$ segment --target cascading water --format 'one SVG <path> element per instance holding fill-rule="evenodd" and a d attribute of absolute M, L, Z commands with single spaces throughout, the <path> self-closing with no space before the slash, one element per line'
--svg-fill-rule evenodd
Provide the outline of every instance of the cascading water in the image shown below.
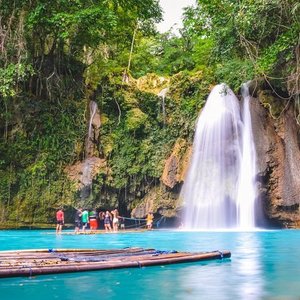
<path fill-rule="evenodd" d="M 93 157 L 93 152 L 95 145 L 95 134 L 93 126 L 95 122 L 100 128 L 100 119 L 96 121 L 95 119 L 96 115 L 99 116 L 98 107 L 97 103 L 93 101 L 90 101 L 89 106 L 90 112 L 90 116 L 86 141 L 85 146 L 85 158 L 82 164 L 82 172 L 80 181 L 83 185 L 81 192 L 81 198 L 87 198 L 90 193 L 93 176 L 93 171 L 95 163 L 98 159 L 98 158 Z"/>
<path fill-rule="evenodd" d="M 161 97 L 162 101 L 162 106 L 163 122 L 165 125 L 166 121 L 166 115 L 165 102 L 166 94 L 168 93 L 169 89 L 170 88 L 166 88 L 162 89 L 158 94 L 158 97 Z"/>
<path fill-rule="evenodd" d="M 255 166 L 253 145 L 249 149 L 251 141 L 251 121 L 247 107 L 249 100 L 245 101 L 243 117 L 244 125 L 241 117 L 239 101 L 231 90 L 226 85 L 222 84 L 214 88 L 208 98 L 205 106 L 200 115 L 197 123 L 191 162 L 181 194 L 185 204 L 184 227 L 188 229 L 207 229 L 249 227 L 254 226 L 253 218 L 248 218 L 248 214 L 252 215 L 254 208 L 255 192 L 250 193 L 253 175 L 254 169 L 246 166 Z"/>
<path fill-rule="evenodd" d="M 85 158 L 86 158 L 90 157 L 92 153 L 91 153 L 94 147 L 93 127 L 93 123 L 95 115 L 98 109 L 98 106 L 96 102 L 92 101 L 91 100 L 89 104 L 90 114 L 90 118 L 88 128 L 88 133 L 85 145 Z"/>
<path fill-rule="evenodd" d="M 256 156 L 254 142 L 253 143 L 252 125 L 250 111 L 250 99 L 248 83 L 244 83 L 242 87 L 242 107 L 243 131 L 242 156 L 242 160 L 239 177 L 238 188 L 237 202 L 238 222 L 238 227 L 243 228 L 251 228 L 255 227 L 255 200 L 257 196 L 255 184 L 256 164 Z"/>

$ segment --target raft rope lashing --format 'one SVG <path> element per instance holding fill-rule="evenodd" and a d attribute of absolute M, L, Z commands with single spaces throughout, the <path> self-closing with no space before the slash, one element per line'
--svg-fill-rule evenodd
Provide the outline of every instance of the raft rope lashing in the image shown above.
<path fill-rule="evenodd" d="M 106 261 L 113 258 L 124 258 L 137 255 L 141 256 L 144 255 L 149 255 L 156 256 L 164 254 L 176 253 L 178 252 L 174 250 L 170 251 L 164 251 L 152 249 L 150 250 L 145 250 L 137 252 L 127 252 L 107 254 L 97 254 L 92 257 L 88 256 L 80 255 L 66 255 L 57 253 L 54 249 L 48 249 L 52 251 L 48 251 L 53 254 L 54 257 L 61 260 L 62 261 L 85 262 L 95 262 Z"/>
<path fill-rule="evenodd" d="M 124 258 L 137 255 L 138 254 L 139 256 L 144 255 L 148 255 L 153 253 L 153 251 L 142 251 L 144 252 L 134 253 L 123 253 L 104 255 L 98 255 L 94 257 L 91 258 L 91 257 L 78 256 L 74 257 L 68 257 L 66 258 L 70 261 L 79 262 L 92 262 L 107 261 L 113 258 Z"/>
<path fill-rule="evenodd" d="M 223 259 L 224 257 L 224 255 L 222 251 L 218 250 L 215 251 L 218 252 L 220 254 L 220 258 Z"/>
<path fill-rule="evenodd" d="M 29 268 L 29 277 L 32 277 L 32 266 L 28 265 L 24 264 L 26 265 L 22 265 L 21 268 Z"/>
<path fill-rule="evenodd" d="M 141 261 L 136 261 L 137 264 L 139 268 L 142 268 L 142 266 L 140 262 Z"/>
<path fill-rule="evenodd" d="M 156 256 L 164 254 L 169 254 L 178 253 L 178 251 L 174 250 L 167 251 L 161 250 L 156 250 L 154 254 L 152 255 L 155 256 Z"/>

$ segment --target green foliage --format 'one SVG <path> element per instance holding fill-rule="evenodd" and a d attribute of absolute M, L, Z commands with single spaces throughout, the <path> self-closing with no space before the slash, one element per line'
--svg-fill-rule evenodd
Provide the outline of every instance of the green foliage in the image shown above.
<path fill-rule="evenodd" d="M 104 152 L 109 162 L 111 170 L 111 178 L 104 181 L 106 185 L 119 190 L 125 189 L 136 197 L 137 191 L 142 191 L 144 186 L 156 181 L 160 178 L 163 171 L 165 159 L 169 156 L 176 141 L 180 136 L 191 142 L 194 130 L 195 121 L 209 92 L 212 76 L 210 69 L 205 69 L 193 74 L 186 72 L 182 72 L 171 78 L 170 91 L 165 101 L 165 116 L 163 116 L 162 100 L 153 94 L 136 90 L 134 86 L 111 86 L 109 82 L 102 82 L 101 96 L 97 100 L 101 105 L 101 110 L 105 117 L 105 121 L 102 126 L 101 131 L 103 149 L 111 149 Z M 148 89 L 151 89 L 151 82 L 148 82 Z M 121 115 L 117 107 L 117 102 L 121 110 Z"/>
<path fill-rule="evenodd" d="M 131 110 L 127 112 L 125 124 L 127 130 L 130 131 L 134 131 L 140 129 L 145 123 L 148 117 L 145 113 L 144 113 L 138 108 L 134 108 Z"/>
<path fill-rule="evenodd" d="M 224 0 L 199 0 L 196 7 L 185 9 L 184 25 L 177 36 L 170 32 L 163 34 L 155 33 L 154 22 L 161 18 L 161 12 L 157 0 L 109 0 L 105 1 L 63 0 L 25 0 L 13 1 L 5 0 L 0 2 L 1 17 L 0 32 L 6 38 L 1 41 L 0 68 L 0 105 L 4 107 L 0 112 L 0 200 L 1 220 L 21 220 L 29 223 L 40 222 L 53 222 L 55 208 L 61 204 L 71 208 L 80 196 L 66 177 L 64 171 L 66 166 L 83 160 L 88 118 L 87 101 L 92 100 L 97 101 L 101 114 L 100 138 L 94 144 L 100 147 L 96 151 L 108 164 L 93 180 L 93 190 L 88 200 L 91 205 L 103 203 L 107 206 L 119 204 L 126 207 L 125 198 L 130 202 L 144 195 L 149 187 L 158 182 L 163 171 L 165 159 L 169 156 L 178 137 L 191 144 L 193 138 L 195 121 L 213 84 L 224 81 L 235 90 L 244 82 L 257 76 L 276 77 L 276 89 L 287 90 L 286 81 L 293 87 L 297 87 L 298 70 L 296 52 L 299 42 L 299 2 L 294 0 L 244 0 L 240 1 Z M 123 83 L 123 73 L 131 56 L 130 83 Z M 138 91 L 135 79 L 148 73 L 154 73 L 144 78 L 149 81 Z M 156 96 L 160 88 L 165 88 L 168 83 L 169 91 L 164 101 Z M 267 94 L 265 104 L 277 104 Z M 170 77 L 157 84 L 159 76 Z M 278 110 L 273 111 L 276 116 L 282 107 L 278 103 Z M 295 95 L 300 92 L 294 89 L 290 94 Z"/>
<path fill-rule="evenodd" d="M 255 78 L 256 73 L 253 64 L 250 60 L 234 59 L 227 61 L 222 64 L 216 66 L 215 74 L 217 82 L 223 82 L 230 86 L 234 91 L 238 91 L 242 84 L 246 82 Z"/>
<path fill-rule="evenodd" d="M 212 57 L 214 61 L 218 63 L 217 70 L 217 75 L 232 80 L 232 84 L 236 87 L 238 83 L 236 76 L 224 76 L 225 72 L 230 71 L 228 64 L 232 59 L 237 68 L 236 62 L 240 61 L 241 65 L 247 66 L 242 72 L 252 75 L 249 71 L 249 60 L 250 60 L 256 76 L 282 77 L 282 85 L 284 85 L 289 72 L 296 72 L 296 69 L 290 70 L 288 66 L 296 63 L 296 48 L 299 43 L 299 32 L 300 28 L 299 11 L 299 5 L 298 1 L 274 0 L 267 1 L 251 0 L 235 1 L 227 0 L 218 1 L 204 0 L 199 0 L 196 8 L 187 9 L 184 22 L 187 32 L 192 36 L 203 37 L 211 39 L 213 43 Z M 220 70 L 223 66 L 225 70 Z"/>
<path fill-rule="evenodd" d="M 294 55 L 293 51 L 298 41 L 300 29 L 300 23 L 296 23 L 291 26 L 288 30 L 280 35 L 273 44 L 265 48 L 257 63 L 258 64 L 259 72 L 267 74 L 268 73 L 273 73 L 278 66 L 282 66 L 286 65 L 289 61 L 293 60 Z"/>
<path fill-rule="evenodd" d="M 49 222 L 49 215 L 53 213 L 53 207 L 65 201 L 69 203 L 73 201 L 74 193 L 71 188 L 63 189 L 68 182 L 65 177 L 63 168 L 65 164 L 78 160 L 80 154 L 75 152 L 76 145 L 82 141 L 86 131 L 86 125 L 83 118 L 77 116 L 84 116 L 85 103 L 66 100 L 60 102 L 60 107 L 51 106 L 51 102 L 46 102 L 41 99 L 35 99 L 34 103 L 23 95 L 18 101 L 14 100 L 14 105 L 9 106 L 11 119 L 10 126 L 16 126 L 9 134 L 7 140 L 0 138 L 0 152 L 3 160 L 0 166 L 0 172 L 6 176 L 1 176 L 0 184 L 3 188 L 0 199 L 1 205 L 7 206 L 7 215 L 3 217 L 7 220 L 22 220 L 28 222 Z M 14 124 L 14 115 L 19 117 L 18 123 L 22 124 L 20 128 Z"/>
<path fill-rule="evenodd" d="M 18 64 L 10 64 L 4 68 L 0 68 L 0 95 L 4 98 L 12 97 L 16 95 L 17 93 L 17 86 L 19 82 L 23 80 L 32 75 L 33 75 L 33 71 L 32 66 L 20 63 Z"/>

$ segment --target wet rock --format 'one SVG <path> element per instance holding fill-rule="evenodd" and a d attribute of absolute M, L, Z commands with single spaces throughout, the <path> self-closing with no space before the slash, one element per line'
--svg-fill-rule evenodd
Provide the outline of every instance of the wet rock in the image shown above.
<path fill-rule="evenodd" d="M 161 184 L 160 186 L 154 187 L 149 191 L 141 202 L 139 202 L 137 206 L 131 211 L 131 216 L 135 218 L 145 218 L 148 212 L 151 211 L 155 214 L 158 214 L 165 217 L 170 218 L 177 216 L 176 209 L 178 205 L 178 191 L 172 191 L 165 189 Z"/>
<path fill-rule="evenodd" d="M 254 136 L 257 154 L 257 161 L 258 169 L 257 180 L 260 192 L 259 197 L 262 204 L 269 219 L 281 224 L 287 223 L 293 226 L 297 226 L 300 221 L 300 213 L 299 209 L 300 197 L 300 152 L 298 139 L 300 128 L 295 119 L 293 107 L 289 106 L 286 110 L 280 112 L 276 112 L 276 119 L 271 108 L 261 104 L 262 99 L 253 98 L 251 102 L 251 112 Z"/>
<path fill-rule="evenodd" d="M 182 182 L 184 179 L 188 166 L 192 151 L 192 147 L 187 145 L 186 141 L 183 139 L 178 139 L 176 142 L 170 157 L 166 160 L 161 180 L 166 186 L 170 188 L 174 188 L 176 184 Z"/>
<path fill-rule="evenodd" d="M 92 179 L 98 174 L 103 171 L 106 172 L 107 168 L 106 161 L 97 157 L 90 157 L 81 162 L 77 162 L 76 164 L 69 166 L 65 167 L 65 171 L 70 180 L 74 182 L 78 190 L 90 185 L 92 183 Z"/>

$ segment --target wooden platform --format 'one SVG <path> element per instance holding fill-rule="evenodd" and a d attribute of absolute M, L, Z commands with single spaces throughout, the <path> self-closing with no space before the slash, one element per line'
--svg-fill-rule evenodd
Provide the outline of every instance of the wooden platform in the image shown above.
<path fill-rule="evenodd" d="M 76 233 L 72 230 L 73 231 L 62 231 L 59 235 L 87 235 L 104 234 L 109 234 L 130 233 L 137 233 L 153 231 L 155 230 L 141 229 L 120 229 L 117 231 L 112 231 L 114 230 L 108 231 L 108 232 L 102 229 L 100 231 L 99 229 L 95 230 L 91 230 L 87 229 L 85 232 L 79 231 L 81 232 Z M 53 235 L 58 235 L 55 231 L 54 230 L 50 232 L 44 232 L 44 234 Z"/>
<path fill-rule="evenodd" d="M 32 276 L 44 274 L 65 273 L 98 270 L 141 267 L 155 265 L 160 265 L 218 259 L 229 258 L 232 254 L 228 251 L 220 251 L 193 253 L 188 252 L 166 251 L 161 251 L 153 249 L 133 248 L 123 248 L 125 249 L 109 250 L 81 249 L 61 249 L 55 250 L 51 249 L 39 250 L 2 251 L 0 251 L 0 277 L 3 278 L 7 277 Z"/>

